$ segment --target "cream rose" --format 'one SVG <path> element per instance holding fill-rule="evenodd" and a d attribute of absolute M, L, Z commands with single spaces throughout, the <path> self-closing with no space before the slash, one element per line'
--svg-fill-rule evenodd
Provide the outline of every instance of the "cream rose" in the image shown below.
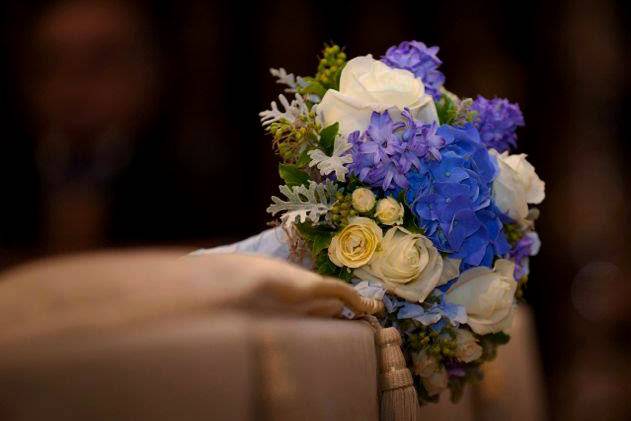
<path fill-rule="evenodd" d="M 371 261 L 382 240 L 383 234 L 381 229 L 372 219 L 364 217 L 353 217 L 349 219 L 349 223 L 341 232 L 334 236 L 329 247 L 328 252 L 329 257 L 334 264 L 340 267 L 358 268 L 367 264 Z"/>
<path fill-rule="evenodd" d="M 503 258 L 496 261 L 494 269 L 483 267 L 477 267 L 469 269 L 461 274 L 459 278 L 445 294 L 445 301 L 451 303 L 465 306 L 468 318 L 467 323 L 475 333 L 482 335 L 502 331 L 511 326 L 515 305 L 514 297 L 517 286 L 517 282 L 513 279 L 514 263 Z"/>
<path fill-rule="evenodd" d="M 539 204 L 545 199 L 545 184 L 537 175 L 534 168 L 526 159 L 526 155 L 522 154 L 510 155 L 506 152 L 500 154 L 492 148 L 489 153 L 496 157 L 499 167 L 499 173 L 493 184 L 493 196 L 495 203 L 500 210 L 508 215 L 513 219 L 519 222 L 523 221 L 529 216 L 528 204 Z"/>
<path fill-rule="evenodd" d="M 406 70 L 390 68 L 380 61 L 373 59 L 371 55 L 355 57 L 348 62 L 342 71 L 340 81 L 339 91 L 329 89 L 316 108 L 316 112 L 325 127 L 338 122 L 340 134 L 347 135 L 356 130 L 364 131 L 368 126 L 373 111 L 383 112 L 388 110 L 393 119 L 398 120 L 404 108 L 408 108 L 415 119 L 425 123 L 438 122 L 436 110 L 432 97 L 426 93 L 422 81 Z"/>
<path fill-rule="evenodd" d="M 448 374 L 445 368 L 441 366 L 438 370 L 434 371 L 430 376 L 426 377 L 422 377 L 422 383 L 425 389 L 430 396 L 434 396 L 440 394 L 443 390 L 447 388 L 448 384 Z"/>
<path fill-rule="evenodd" d="M 354 271 L 354 275 L 361 280 L 370 281 L 383 285 L 386 290 L 406 300 L 417 302 L 423 302 L 429 293 L 442 281 L 443 263 L 442 257 L 429 239 L 420 234 L 415 234 L 401 227 L 393 227 L 387 231 L 381 243 L 381 249 L 376 253 L 374 258 L 369 264 Z"/>
<path fill-rule="evenodd" d="M 353 208 L 359 212 L 364 213 L 371 211 L 375 205 L 376 199 L 374 193 L 370 189 L 361 187 L 354 190 L 351 196 Z"/>
<path fill-rule="evenodd" d="M 467 330 L 459 329 L 456 332 L 456 344 L 455 357 L 462 362 L 468 363 L 479 359 L 482 355 L 482 347 L 478 344 L 474 335 Z"/>
<path fill-rule="evenodd" d="M 403 223 L 404 211 L 404 206 L 392 197 L 386 197 L 388 198 L 378 200 L 375 212 L 375 217 L 382 223 L 386 225 L 399 225 Z"/>

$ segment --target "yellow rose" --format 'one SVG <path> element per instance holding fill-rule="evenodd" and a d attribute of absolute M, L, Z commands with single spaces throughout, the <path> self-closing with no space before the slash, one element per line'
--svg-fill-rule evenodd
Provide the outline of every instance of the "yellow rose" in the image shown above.
<path fill-rule="evenodd" d="M 382 240 L 383 236 L 382 230 L 372 219 L 364 217 L 353 217 L 349 219 L 349 223 L 341 232 L 334 236 L 329 247 L 328 252 L 329 257 L 335 265 L 341 267 L 358 268 L 367 264 L 371 261 Z"/>
<path fill-rule="evenodd" d="M 375 255 L 374 259 L 367 265 L 354 271 L 354 275 L 363 281 L 371 281 L 383 285 L 386 290 L 406 300 L 417 302 L 423 302 L 429 293 L 437 286 L 444 282 L 443 276 L 443 259 L 430 240 L 421 234 L 414 234 L 404 228 L 396 226 L 388 230 L 383 239 L 380 250 Z"/>
<path fill-rule="evenodd" d="M 375 216 L 380 222 L 386 225 L 400 225 L 403 223 L 404 209 L 403 204 L 399 203 L 395 199 L 391 197 L 387 197 L 378 201 L 376 209 Z"/>
<path fill-rule="evenodd" d="M 361 187 L 353 191 L 351 198 L 352 198 L 352 204 L 353 208 L 359 212 L 364 213 L 369 212 L 374 207 L 376 199 L 374 193 L 369 189 Z"/>

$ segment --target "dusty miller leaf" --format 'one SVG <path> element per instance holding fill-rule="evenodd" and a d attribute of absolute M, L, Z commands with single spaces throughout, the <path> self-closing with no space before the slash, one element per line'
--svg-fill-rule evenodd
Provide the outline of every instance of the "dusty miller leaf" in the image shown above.
<path fill-rule="evenodd" d="M 337 180 L 344 182 L 348 171 L 347 165 L 353 162 L 352 156 L 347 152 L 353 147 L 344 136 L 337 136 L 334 141 L 331 156 L 328 155 L 323 151 L 319 149 L 314 149 L 308 153 L 311 160 L 309 167 L 317 166 L 320 171 L 320 174 L 324 176 L 334 173 Z"/>
<path fill-rule="evenodd" d="M 269 125 L 277 121 L 285 120 L 290 123 L 293 123 L 302 116 L 309 114 L 309 109 L 301 95 L 296 94 L 294 99 L 290 102 L 282 93 L 279 97 L 279 101 L 284 109 L 284 111 L 281 111 L 275 101 L 271 101 L 271 109 L 263 111 L 259 113 L 260 119 L 263 126 Z"/>
<path fill-rule="evenodd" d="M 287 200 L 283 200 L 275 196 L 272 197 L 273 204 L 268 207 L 267 212 L 273 215 L 282 213 L 281 220 L 286 224 L 297 221 L 303 223 L 309 220 L 313 223 L 317 223 L 323 215 L 327 213 L 336 201 L 335 195 L 337 188 L 332 181 L 328 180 L 324 183 L 318 184 L 310 180 L 308 186 L 303 185 L 291 187 L 284 185 L 279 188 L 280 192 L 285 196 Z"/>

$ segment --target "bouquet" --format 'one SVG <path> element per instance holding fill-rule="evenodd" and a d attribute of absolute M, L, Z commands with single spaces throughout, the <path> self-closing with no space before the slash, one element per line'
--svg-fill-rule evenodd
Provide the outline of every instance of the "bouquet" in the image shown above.
<path fill-rule="evenodd" d="M 259 116 L 280 158 L 279 173 L 284 182 L 268 210 L 287 232 L 291 254 L 295 259 L 309 262 L 318 273 L 352 283 L 361 295 L 382 300 L 386 310 L 379 320 L 383 326 L 396 327 L 401 333 L 407 364 L 414 376 L 415 385 L 421 402 L 435 401 L 446 388 L 457 401 L 467 383 L 481 379 L 481 364 L 494 358 L 497 346 L 509 341 L 506 332 L 528 279 L 528 258 L 538 253 L 540 242 L 534 226 L 539 211 L 531 206 L 543 202 L 545 186 L 524 154 L 511 154 L 516 147 L 516 130 L 525 123 L 519 107 L 505 99 L 461 98 L 445 89 L 438 47 L 427 47 L 423 42 L 409 41 L 389 48 L 379 60 L 369 55 L 349 59 L 338 45 L 325 45 L 315 76 L 298 77 L 281 69 L 270 69 L 286 92 Z"/>

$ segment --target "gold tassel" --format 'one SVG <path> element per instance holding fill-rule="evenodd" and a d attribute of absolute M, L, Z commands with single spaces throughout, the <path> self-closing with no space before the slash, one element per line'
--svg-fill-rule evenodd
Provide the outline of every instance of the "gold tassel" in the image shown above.
<path fill-rule="evenodd" d="M 381 393 L 381 421 L 418 421 L 419 406 L 417 394 L 413 384 L 412 374 L 406 365 L 401 348 L 402 340 L 399 332 L 395 327 L 383 328 L 377 324 L 376 333 L 376 340 L 380 371 L 379 382 Z M 376 324 L 371 321 L 372 326 Z"/>

